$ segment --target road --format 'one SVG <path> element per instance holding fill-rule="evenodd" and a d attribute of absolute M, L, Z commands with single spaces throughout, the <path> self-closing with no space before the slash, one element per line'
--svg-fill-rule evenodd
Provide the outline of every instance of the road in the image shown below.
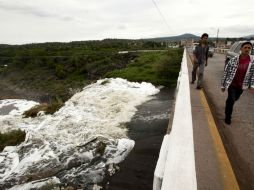
<path fill-rule="evenodd" d="M 208 100 L 210 107 L 212 111 L 219 131 L 228 155 L 232 165 L 241 189 L 248 190 L 254 189 L 254 131 L 254 118 L 253 120 L 254 112 L 254 94 L 248 90 L 244 91 L 243 95 L 240 98 L 235 104 L 233 113 L 232 118 L 232 124 L 227 126 L 224 122 L 224 115 L 225 103 L 227 96 L 227 92 L 221 92 L 220 87 L 220 83 L 221 77 L 223 73 L 225 55 L 221 54 L 215 54 L 213 58 L 209 58 L 208 65 L 205 70 L 204 83 L 204 90 Z"/>

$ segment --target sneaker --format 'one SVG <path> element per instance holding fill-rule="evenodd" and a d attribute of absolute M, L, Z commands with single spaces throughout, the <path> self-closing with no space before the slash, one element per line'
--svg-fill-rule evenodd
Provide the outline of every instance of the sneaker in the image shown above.
<path fill-rule="evenodd" d="M 199 86 L 197 86 L 197 87 L 195 88 L 199 90 L 203 88 Z"/>
<path fill-rule="evenodd" d="M 191 81 L 191 84 L 194 84 L 194 81 Z"/>
<path fill-rule="evenodd" d="M 225 123 L 229 125 L 231 124 L 231 119 L 226 117 L 225 119 Z"/>

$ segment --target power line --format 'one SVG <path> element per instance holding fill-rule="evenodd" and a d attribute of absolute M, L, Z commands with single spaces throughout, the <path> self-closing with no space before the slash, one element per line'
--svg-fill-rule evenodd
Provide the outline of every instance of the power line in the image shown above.
<path fill-rule="evenodd" d="M 170 31 L 171 31 L 170 27 L 167 22 L 162 12 L 159 8 L 156 2 L 154 1 L 156 0 L 152 0 L 153 3 L 160 15 L 163 21 L 166 25 L 169 30 Z"/>

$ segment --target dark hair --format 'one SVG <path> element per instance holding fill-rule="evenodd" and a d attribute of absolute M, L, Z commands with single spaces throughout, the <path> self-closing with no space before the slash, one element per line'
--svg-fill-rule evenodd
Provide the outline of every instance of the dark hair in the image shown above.
<path fill-rule="evenodd" d="M 248 41 L 247 41 L 243 43 L 242 42 L 241 48 L 245 45 L 250 44 L 248 45 L 252 45 L 250 46 L 253 47 L 252 43 Z"/>
<path fill-rule="evenodd" d="M 207 33 L 203 33 L 201 37 L 201 38 L 206 37 L 208 38 L 209 35 Z"/>

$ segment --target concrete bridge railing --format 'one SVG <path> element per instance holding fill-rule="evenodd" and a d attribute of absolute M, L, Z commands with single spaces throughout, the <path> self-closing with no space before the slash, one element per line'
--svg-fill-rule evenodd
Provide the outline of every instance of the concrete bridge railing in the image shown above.
<path fill-rule="evenodd" d="M 174 115 L 170 134 L 165 134 L 161 148 L 159 157 L 156 168 L 154 173 L 154 177 L 153 190 L 168 190 L 172 189 L 185 190 L 196 190 L 197 186 L 195 164 L 193 133 L 192 118 L 190 95 L 189 80 L 187 64 L 187 52 L 185 48 L 181 65 L 181 70 L 179 74 L 177 87 L 176 92 L 176 97 Z"/>

